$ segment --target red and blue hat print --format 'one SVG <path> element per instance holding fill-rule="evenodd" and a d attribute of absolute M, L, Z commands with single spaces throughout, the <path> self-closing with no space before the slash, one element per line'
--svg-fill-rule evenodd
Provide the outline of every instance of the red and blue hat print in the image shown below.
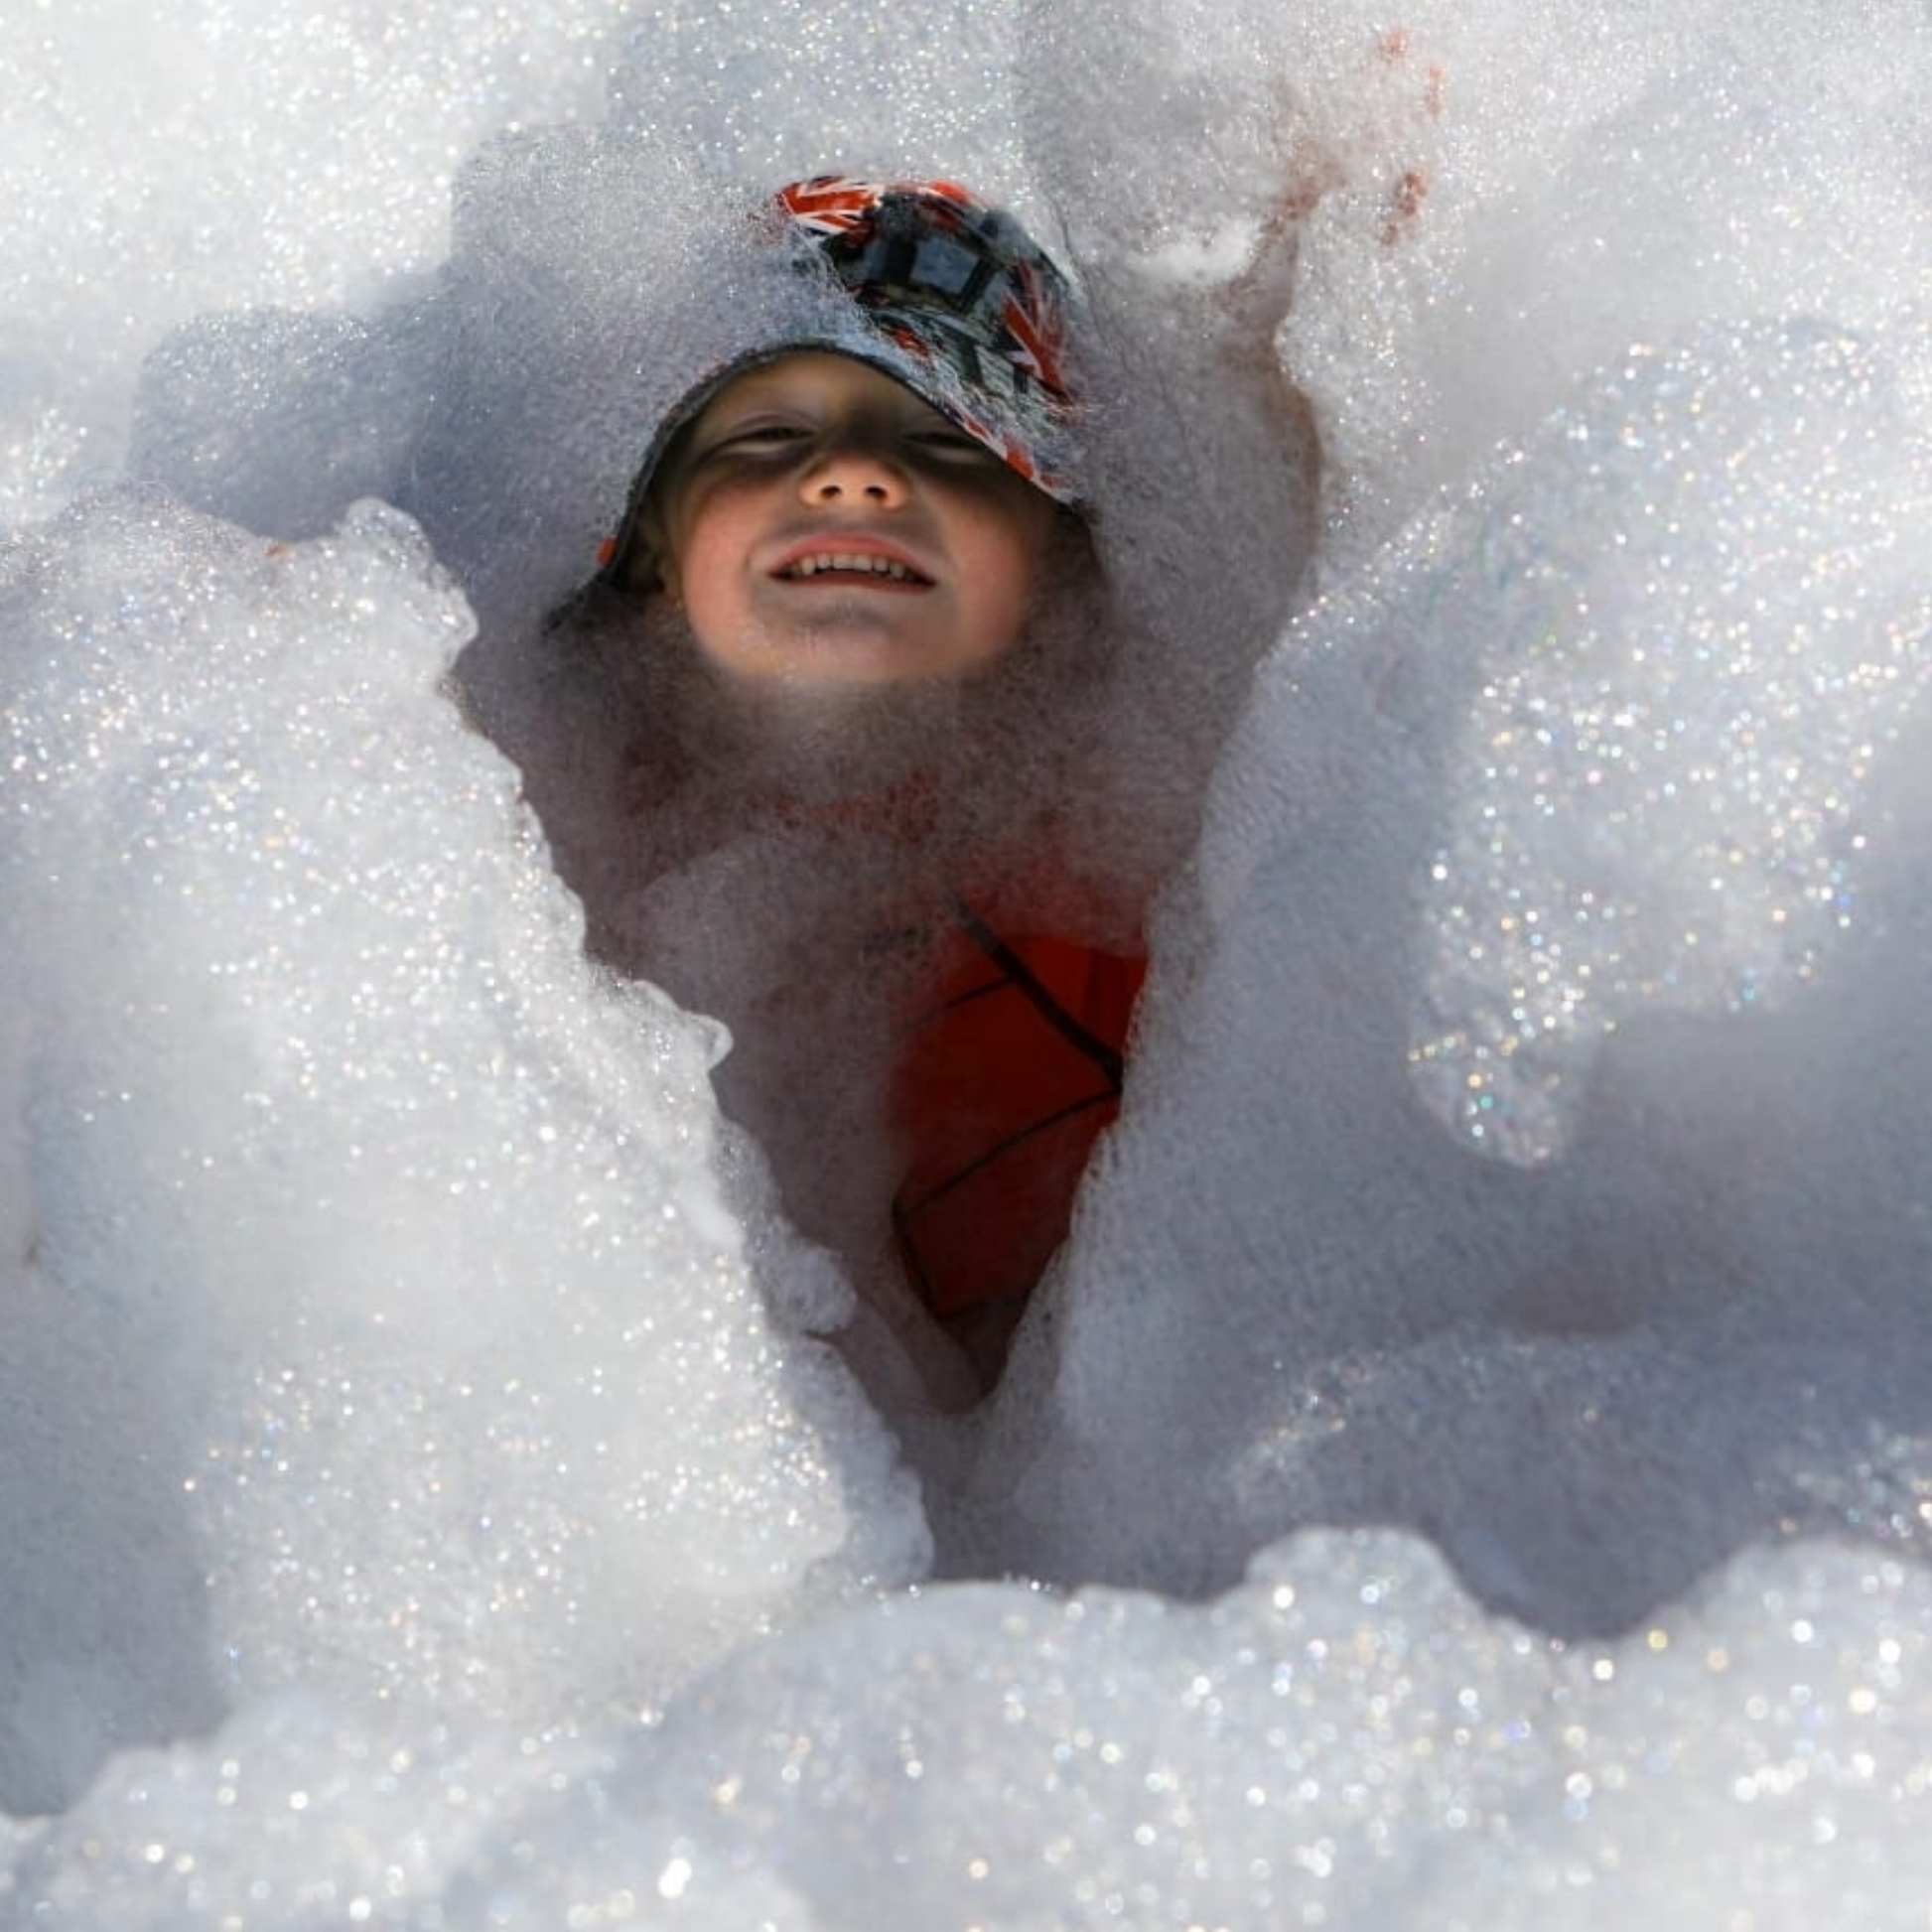
<path fill-rule="evenodd" d="M 771 209 L 841 283 L 874 333 L 898 351 L 880 363 L 1043 491 L 1061 502 L 1077 503 L 1069 449 L 1072 405 L 1064 370 L 1066 289 L 1058 269 L 1015 218 L 948 181 L 878 181 L 830 174 L 788 184 L 772 199 Z"/>

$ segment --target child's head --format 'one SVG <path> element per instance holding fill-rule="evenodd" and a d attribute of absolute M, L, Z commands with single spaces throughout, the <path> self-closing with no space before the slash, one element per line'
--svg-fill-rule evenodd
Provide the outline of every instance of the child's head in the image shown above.
<path fill-rule="evenodd" d="M 1064 300 L 1059 274 L 1015 222 L 948 184 L 883 184 L 824 178 L 783 189 L 772 204 L 777 241 L 840 297 L 809 333 L 773 342 L 710 374 L 667 415 L 642 468 L 606 575 L 630 590 L 661 595 L 679 610 L 705 661 L 733 681 L 855 688 L 966 678 L 999 662 L 1020 641 L 1048 568 L 1085 548 L 1069 467 L 1071 405 L 1058 362 Z"/>
<path fill-rule="evenodd" d="M 736 679 L 871 686 L 970 676 L 1000 660 L 1022 636 L 1062 510 L 1055 503 L 897 380 L 846 355 L 801 349 L 731 378 L 705 405 L 658 474 L 638 524 L 638 554 L 632 565 L 677 606 L 710 665 Z"/>

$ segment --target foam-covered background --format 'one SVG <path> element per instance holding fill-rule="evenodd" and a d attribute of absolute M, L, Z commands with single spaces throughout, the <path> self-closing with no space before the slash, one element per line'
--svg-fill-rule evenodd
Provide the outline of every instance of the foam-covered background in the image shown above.
<path fill-rule="evenodd" d="M 1393 20 L 1353 0 L 1057 0 L 998 6 L 606 0 L 529 10 L 194 5 L 156 21 L 108 1 L 34 14 L 0 119 L 10 244 L 0 264 L 0 1925 L 522 1926 L 1922 1925 L 1932 1390 L 1927 1340 L 1926 664 L 1930 23 L 1909 3 L 1418 5 Z M 963 1419 L 856 1380 L 833 1346 L 850 1291 L 786 1226 L 707 1090 L 717 1029 L 594 968 L 511 764 L 450 702 L 452 665 L 485 723 L 518 718 L 530 621 L 576 581 L 715 264 L 718 194 L 831 164 L 948 172 L 1016 205 L 1083 275 L 1104 553 L 1132 627 L 1149 797 L 1219 741 L 1198 850 L 1165 893 L 1129 1100 L 994 1403 Z M 1307 400 L 1318 488 L 1268 415 L 1287 381 Z"/>

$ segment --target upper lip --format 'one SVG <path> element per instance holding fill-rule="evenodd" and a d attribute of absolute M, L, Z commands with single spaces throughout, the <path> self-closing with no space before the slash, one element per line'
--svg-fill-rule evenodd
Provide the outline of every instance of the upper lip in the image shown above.
<path fill-rule="evenodd" d="M 912 550 L 895 541 L 867 533 L 825 529 L 786 543 L 769 568 L 772 576 L 787 576 L 808 560 L 852 559 L 879 560 L 901 567 L 912 579 L 928 585 L 935 581 L 934 573 Z"/>

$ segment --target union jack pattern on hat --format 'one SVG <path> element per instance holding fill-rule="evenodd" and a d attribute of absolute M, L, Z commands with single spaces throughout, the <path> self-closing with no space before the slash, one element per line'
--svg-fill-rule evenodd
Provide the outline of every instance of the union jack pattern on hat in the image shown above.
<path fill-rule="evenodd" d="M 1071 503 L 1077 494 L 1061 466 L 1072 402 L 1064 375 L 1065 288 L 1058 270 L 1015 218 L 948 181 L 879 181 L 829 175 L 789 184 L 772 199 L 778 216 L 816 244 L 816 251 L 879 332 L 929 369 L 926 380 L 907 384 L 1050 496 Z"/>

